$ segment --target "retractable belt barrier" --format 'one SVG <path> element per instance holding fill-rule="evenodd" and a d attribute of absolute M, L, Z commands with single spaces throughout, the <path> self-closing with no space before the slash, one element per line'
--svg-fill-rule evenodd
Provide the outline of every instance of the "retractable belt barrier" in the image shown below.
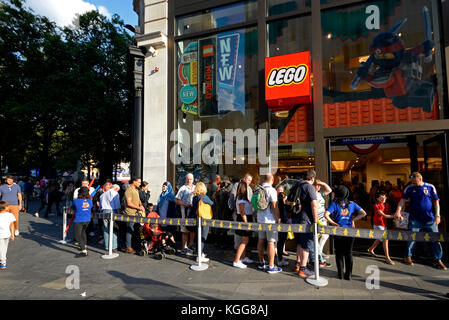
<path fill-rule="evenodd" d="M 318 226 L 317 230 L 318 234 L 326 234 L 338 236 L 372 239 L 404 241 L 431 242 L 449 242 L 449 233 L 420 232 L 389 230 L 385 231 L 368 229 L 336 227 L 332 226 Z M 313 224 L 276 224 L 248 223 L 233 221 L 216 220 L 212 219 L 208 220 L 202 219 L 202 225 L 215 228 L 239 230 L 250 231 L 271 231 L 301 233 L 313 233 Z M 167 218 L 150 218 L 128 215 L 116 214 L 113 221 L 117 221 L 152 224 L 152 223 L 169 226 L 197 226 L 197 219 Z M 91 217 L 109 220 L 111 214 L 95 213 Z"/>

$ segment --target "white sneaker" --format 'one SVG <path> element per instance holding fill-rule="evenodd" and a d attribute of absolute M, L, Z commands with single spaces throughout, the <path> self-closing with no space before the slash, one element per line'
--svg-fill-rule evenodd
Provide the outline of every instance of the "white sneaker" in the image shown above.
<path fill-rule="evenodd" d="M 246 266 L 242 261 L 243 260 L 239 260 L 236 264 L 236 262 L 233 262 L 233 266 L 239 268 L 243 268 L 241 269 L 247 268 L 247 264 Z"/>
<path fill-rule="evenodd" d="M 251 259 L 247 257 L 246 257 L 240 261 L 243 263 L 250 264 L 255 262 Z"/>
<path fill-rule="evenodd" d="M 201 257 L 201 262 L 205 262 L 203 263 L 209 262 L 210 259 L 204 256 Z M 198 262 L 198 258 L 197 256 L 196 262 Z"/>
<path fill-rule="evenodd" d="M 104 244 L 105 243 L 104 239 L 100 239 L 102 240 L 98 241 L 98 244 Z"/>
<path fill-rule="evenodd" d="M 92 237 L 96 235 L 95 234 L 94 232 L 90 232 L 89 235 L 90 236 Z"/>
<path fill-rule="evenodd" d="M 279 267 L 280 266 L 288 266 L 289 264 L 290 263 L 286 260 L 284 259 L 278 262 Z"/>
<path fill-rule="evenodd" d="M 39 217 L 39 213 L 37 211 L 34 215 L 35 217 Z"/>
<path fill-rule="evenodd" d="M 15 230 L 15 231 L 14 235 L 17 236 L 19 236 L 19 230 Z"/>

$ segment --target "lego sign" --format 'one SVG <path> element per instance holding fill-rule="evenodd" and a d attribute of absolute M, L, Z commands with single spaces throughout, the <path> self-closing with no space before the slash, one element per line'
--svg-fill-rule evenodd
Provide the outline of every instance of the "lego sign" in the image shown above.
<path fill-rule="evenodd" d="M 269 107 L 274 111 L 284 111 L 292 109 L 295 104 L 310 104 L 312 100 L 311 97 L 311 86 L 310 75 L 311 71 L 310 64 L 310 51 L 303 52 L 273 57 L 265 58 L 265 85 L 266 101 Z"/>

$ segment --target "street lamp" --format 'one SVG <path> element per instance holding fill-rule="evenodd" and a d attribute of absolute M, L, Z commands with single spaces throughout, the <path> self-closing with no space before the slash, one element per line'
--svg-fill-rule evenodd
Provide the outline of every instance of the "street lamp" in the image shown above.
<path fill-rule="evenodd" d="M 134 93 L 134 110 L 133 114 L 132 139 L 131 175 L 141 177 L 142 175 L 142 142 L 143 138 L 142 129 L 142 123 L 143 119 L 142 114 L 144 74 L 144 60 L 147 49 L 143 47 L 137 47 L 136 44 L 135 36 L 141 33 L 136 32 L 135 28 L 129 25 L 125 25 L 126 28 L 135 34 L 134 39 L 134 45 L 129 46 L 128 49 L 129 60 L 128 71 L 132 76 L 132 81 Z"/>

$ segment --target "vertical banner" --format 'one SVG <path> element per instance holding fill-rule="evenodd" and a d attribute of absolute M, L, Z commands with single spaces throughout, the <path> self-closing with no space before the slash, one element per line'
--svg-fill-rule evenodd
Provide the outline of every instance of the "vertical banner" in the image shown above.
<path fill-rule="evenodd" d="M 180 109 L 185 113 L 198 114 L 198 42 L 191 42 L 185 49 L 178 62 L 178 78 L 180 82 L 179 89 L 179 98 L 182 104 Z"/>
<path fill-rule="evenodd" d="M 199 67 L 199 77 L 200 91 L 198 105 L 198 112 L 199 116 L 212 116 L 217 115 L 218 111 L 217 106 L 216 81 L 216 37 L 209 37 L 211 38 L 200 39 L 198 43 Z"/>
<path fill-rule="evenodd" d="M 218 89 L 218 112 L 221 117 L 230 112 L 238 110 L 245 114 L 245 82 L 244 73 L 245 69 L 244 34 L 234 33 L 224 34 L 218 37 L 217 50 L 217 67 Z"/>

